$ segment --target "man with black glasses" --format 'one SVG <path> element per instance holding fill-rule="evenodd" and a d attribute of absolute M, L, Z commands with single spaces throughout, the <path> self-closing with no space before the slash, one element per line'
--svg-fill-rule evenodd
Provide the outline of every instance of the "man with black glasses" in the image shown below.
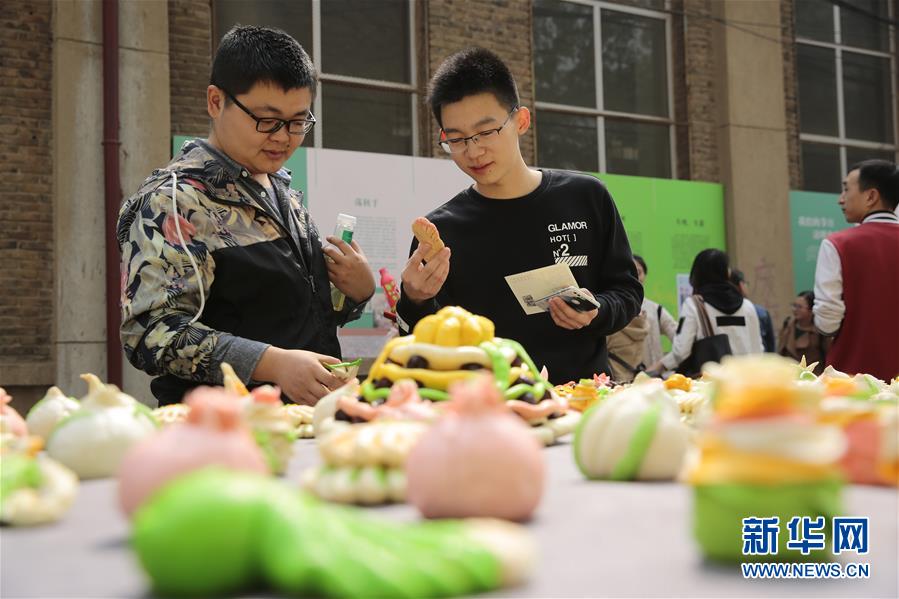
<path fill-rule="evenodd" d="M 402 294 L 397 310 L 402 331 L 410 331 L 418 320 L 445 305 L 458 305 L 494 320 L 497 335 L 521 341 L 538 366 L 546 365 L 551 380 L 560 383 L 609 371 L 605 337 L 625 327 L 639 313 L 643 296 L 627 237 L 615 205 L 603 184 L 592 176 L 557 170 L 528 168 L 522 157 L 518 140 L 531 126 L 530 110 L 520 105 L 516 85 L 509 69 L 496 55 L 484 49 L 474 48 L 449 56 L 438 69 L 431 82 L 429 102 L 440 129 L 439 145 L 475 183 L 429 215 L 447 247 L 429 261 L 423 261 L 430 248 L 413 244 L 411 257 L 402 274 Z M 503 277 L 556 263 L 568 263 L 579 286 L 592 294 L 601 307 L 580 312 L 558 297 L 551 300 L 548 313 L 526 315 Z"/>
<path fill-rule="evenodd" d="M 312 404 L 342 383 L 322 365 L 339 362 L 340 351 L 335 327 L 357 317 L 375 289 L 366 257 L 356 243 L 328 238 L 333 247 L 324 248 L 298 191 L 290 189 L 290 174 L 283 166 L 316 123 L 310 109 L 318 80 L 313 66 L 303 47 L 283 31 L 240 25 L 224 35 L 213 62 L 206 106 L 212 122 L 209 138 L 189 141 L 166 167 L 153 173 L 119 211 L 118 236 L 122 257 L 121 336 L 126 355 L 134 366 L 156 377 L 150 386 L 161 405 L 180 402 L 186 390 L 201 384 L 222 384 L 221 363 L 228 362 L 245 384 L 276 383 L 292 401 Z M 329 281 L 344 293 L 348 301 L 339 313 L 332 308 Z"/>

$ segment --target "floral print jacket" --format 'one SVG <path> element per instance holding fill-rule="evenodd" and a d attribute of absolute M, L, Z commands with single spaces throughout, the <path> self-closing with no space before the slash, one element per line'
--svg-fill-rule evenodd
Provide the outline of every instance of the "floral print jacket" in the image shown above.
<path fill-rule="evenodd" d="M 277 198 L 252 179 L 247 171 L 201 139 L 187 142 L 168 166 L 152 173 L 120 209 L 117 232 L 121 255 L 121 338 L 126 356 L 135 367 L 157 377 L 150 386 L 161 404 L 179 402 L 185 391 L 199 384 L 221 384 L 220 362 L 227 361 L 247 384 L 263 352 L 271 345 L 294 349 L 303 349 L 341 357 L 335 327 L 359 316 L 364 305 L 348 301 L 342 312 L 335 312 L 331 305 L 328 276 L 319 234 L 302 203 L 301 192 L 289 188 L 290 174 L 285 168 L 270 177 Z M 177 211 L 173 209 L 173 189 L 177 189 Z"/>

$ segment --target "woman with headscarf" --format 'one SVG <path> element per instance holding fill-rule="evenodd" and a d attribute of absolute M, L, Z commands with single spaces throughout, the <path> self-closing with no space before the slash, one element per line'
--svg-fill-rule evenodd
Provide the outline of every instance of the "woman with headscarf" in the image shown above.
<path fill-rule="evenodd" d="M 758 318 L 754 305 L 729 281 L 730 274 L 729 259 L 726 253 L 716 249 L 706 249 L 699 253 L 694 260 L 690 274 L 690 281 L 694 295 L 686 300 L 681 308 L 681 315 L 671 352 L 646 370 L 652 375 L 675 368 L 690 357 L 694 342 L 703 337 L 700 310 L 704 308 L 711 325 L 711 335 L 726 334 L 733 355 L 761 353 L 763 349 Z"/>

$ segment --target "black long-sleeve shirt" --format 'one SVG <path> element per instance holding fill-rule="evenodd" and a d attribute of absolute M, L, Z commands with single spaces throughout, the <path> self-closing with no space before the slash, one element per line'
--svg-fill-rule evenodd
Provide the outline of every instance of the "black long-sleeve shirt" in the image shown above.
<path fill-rule="evenodd" d="M 436 225 L 445 244 L 452 249 L 450 272 L 438 295 L 431 300 L 416 305 L 403 295 L 397 307 L 403 332 L 409 332 L 422 317 L 448 305 L 458 305 L 474 313 L 489 317 L 496 325 L 496 335 L 521 342 L 538 366 L 547 365 L 550 380 L 561 383 L 609 371 L 605 337 L 621 329 L 639 313 L 644 291 L 637 277 L 628 240 L 615 204 L 604 185 L 592 176 L 558 170 L 542 170 L 542 181 L 534 191 L 520 198 L 500 200 L 486 198 L 470 187 L 426 216 Z M 601 304 L 597 317 L 585 328 L 578 330 L 563 329 L 554 323 L 549 313 L 526 315 L 505 280 L 505 276 L 559 263 L 568 262 L 579 286 L 589 289 Z M 410 253 L 415 251 L 417 244 L 414 240 Z"/>

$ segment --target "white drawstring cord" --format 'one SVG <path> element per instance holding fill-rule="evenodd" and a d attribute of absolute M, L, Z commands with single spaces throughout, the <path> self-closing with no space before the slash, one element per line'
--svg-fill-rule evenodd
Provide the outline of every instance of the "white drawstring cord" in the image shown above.
<path fill-rule="evenodd" d="M 205 295 L 201 273 L 195 260 L 187 246 L 187 244 L 181 230 L 176 196 L 177 192 L 177 174 L 172 172 L 172 205 L 173 215 L 177 236 L 180 242 L 181 246 L 187 254 L 190 263 L 193 268 L 197 278 L 200 296 L 200 306 L 198 311 L 188 324 L 194 324 L 200 317 L 205 307 Z"/>

